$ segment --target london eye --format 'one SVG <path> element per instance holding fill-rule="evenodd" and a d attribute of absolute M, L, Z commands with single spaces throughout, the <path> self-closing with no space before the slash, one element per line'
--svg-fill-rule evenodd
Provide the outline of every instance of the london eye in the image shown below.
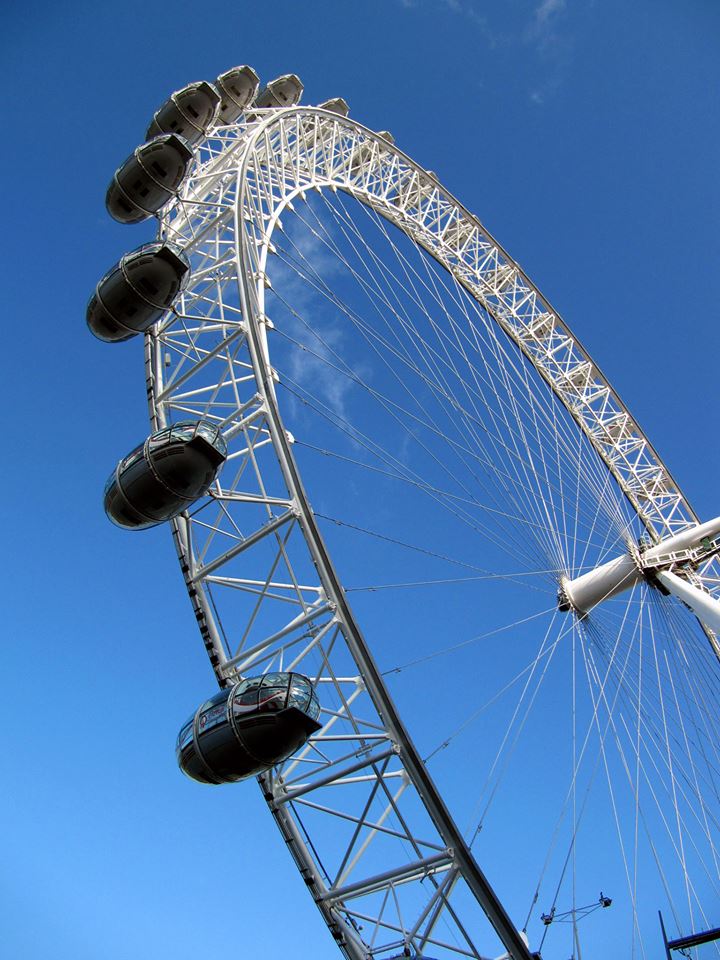
<path fill-rule="evenodd" d="M 179 709 L 178 762 L 186 774 L 208 785 L 256 778 L 289 853 L 342 955 L 352 960 L 507 956 L 517 960 L 581 955 L 587 924 L 612 956 L 654 956 L 716 942 L 720 920 L 718 703 L 720 519 L 698 517 L 628 408 L 546 297 L 475 216 L 385 132 L 372 131 L 351 117 L 343 99 L 301 107 L 302 82 L 290 74 L 262 88 L 252 68 L 240 67 L 172 94 L 151 119 L 147 139 L 116 172 L 106 196 L 109 214 L 128 225 L 156 217 L 158 239 L 128 252 L 99 282 L 88 306 L 89 329 L 110 343 L 142 334 L 151 432 L 111 473 L 104 498 L 108 515 L 121 526 L 138 529 L 169 521 L 189 598 L 219 689 Z"/>

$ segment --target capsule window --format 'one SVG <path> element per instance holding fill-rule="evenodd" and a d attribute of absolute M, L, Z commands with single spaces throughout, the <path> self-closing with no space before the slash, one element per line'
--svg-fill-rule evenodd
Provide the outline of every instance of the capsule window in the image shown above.
<path fill-rule="evenodd" d="M 189 744 L 193 737 L 194 717 L 194 713 L 193 715 L 180 730 L 177 741 L 176 749 L 179 751 Z"/>
<path fill-rule="evenodd" d="M 221 434 L 219 427 L 213 425 L 205 421 L 201 421 L 196 428 L 196 436 L 201 436 L 216 449 L 225 456 L 227 451 L 227 446 L 224 439 Z"/>
<path fill-rule="evenodd" d="M 117 312 L 122 316 L 126 318 L 133 318 L 138 312 L 138 306 L 136 302 L 129 297 L 124 297 L 117 302 Z"/>
<path fill-rule="evenodd" d="M 232 705 L 235 714 L 243 714 L 253 711 L 257 708 L 258 696 L 260 688 L 262 682 L 262 678 L 251 678 L 240 683 L 234 688 Z"/>
<path fill-rule="evenodd" d="M 289 692 L 288 701 L 288 706 L 294 706 L 300 709 L 305 710 L 309 703 L 311 698 L 311 687 L 305 680 L 301 680 L 297 677 L 293 677 Z"/>
<path fill-rule="evenodd" d="M 160 288 L 155 284 L 154 284 L 147 278 L 143 277 L 138 281 L 137 286 L 141 292 L 145 293 L 150 297 L 156 296 L 160 292 Z"/>
<path fill-rule="evenodd" d="M 258 710 L 265 712 L 270 712 L 282 710 L 286 706 L 287 692 L 287 688 L 271 688 L 263 687 L 260 694 L 258 702 Z"/>
<path fill-rule="evenodd" d="M 149 188 L 146 183 L 145 179 L 138 178 L 132 185 L 131 189 L 139 193 L 142 197 L 146 197 L 149 192 Z"/>
<path fill-rule="evenodd" d="M 144 444 L 140 444 L 124 458 L 120 462 L 118 470 L 121 473 L 144 458 Z"/>
<path fill-rule="evenodd" d="M 153 253 L 142 253 L 138 256 L 138 251 L 135 251 L 130 262 L 126 268 L 128 271 L 132 271 L 136 269 L 147 265 L 153 262 L 153 254 L 157 248 L 157 245 L 153 244 L 154 248 Z M 146 249 L 151 245 L 144 245 L 140 250 Z"/>
<path fill-rule="evenodd" d="M 138 461 L 123 469 L 119 474 L 118 481 L 122 491 L 128 501 L 132 504 L 137 504 L 141 505 L 143 515 L 149 520 L 161 521 L 167 519 L 175 505 L 174 499 L 168 503 L 167 487 L 158 480 L 153 474 L 148 472 L 146 462 Z"/>
<path fill-rule="evenodd" d="M 257 690 L 246 691 L 235 696 L 233 700 L 233 710 L 237 713 L 244 713 L 255 710 L 257 705 Z"/>
<path fill-rule="evenodd" d="M 152 450 L 156 447 L 162 447 L 170 437 L 170 428 L 165 428 L 151 435 L 147 442 L 150 450 Z"/>
<path fill-rule="evenodd" d="M 188 500 L 193 500 L 202 495 L 207 491 L 215 476 L 214 465 L 195 462 L 193 471 L 188 471 L 188 461 L 186 449 L 189 445 L 173 445 L 166 450 L 153 452 L 150 457 L 152 465 L 159 475 L 164 486 L 179 497 Z"/>
<path fill-rule="evenodd" d="M 225 696 L 221 703 L 211 707 L 200 714 L 199 718 L 198 725 L 200 731 L 207 731 L 217 726 L 225 721 L 226 715 L 226 703 L 227 697 Z"/>
<path fill-rule="evenodd" d="M 105 495 L 106 508 L 112 515 L 114 522 L 124 527 L 136 529 L 141 529 L 153 525 L 153 521 L 138 512 L 125 498 L 117 486 L 113 485 Z"/>
<path fill-rule="evenodd" d="M 226 703 L 229 696 L 230 690 L 225 688 L 216 693 L 203 704 L 201 708 L 201 713 L 206 710 L 211 709 L 213 706 Z"/>
<path fill-rule="evenodd" d="M 282 686 L 287 687 L 289 680 L 289 674 L 273 673 L 269 673 L 262 676 L 262 686 Z"/>
<path fill-rule="evenodd" d="M 181 421 L 172 425 L 169 431 L 169 436 L 176 440 L 190 440 L 196 435 L 197 429 L 197 424 L 192 422 L 185 421 Z"/>

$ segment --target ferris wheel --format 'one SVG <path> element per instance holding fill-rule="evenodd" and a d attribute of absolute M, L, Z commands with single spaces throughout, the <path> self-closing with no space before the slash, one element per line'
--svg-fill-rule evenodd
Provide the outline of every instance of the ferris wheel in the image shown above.
<path fill-rule="evenodd" d="M 118 524 L 136 529 L 169 520 L 191 603 L 220 690 L 199 706 L 180 730 L 177 747 L 180 766 L 196 780 L 217 784 L 255 777 L 289 851 L 342 956 L 353 959 L 601 956 L 653 957 L 706 943 L 716 952 L 720 920 L 720 645 L 720 519 L 701 522 L 624 403 L 546 298 L 476 218 L 392 140 L 350 118 L 344 100 L 300 107 L 302 83 L 290 74 L 262 89 L 252 68 L 239 67 L 173 94 L 152 118 L 148 138 L 114 174 L 107 209 L 123 223 L 157 217 L 157 240 L 131 251 L 99 282 L 88 309 L 90 330 L 109 342 L 143 333 L 152 435 L 119 462 L 106 487 L 106 510 Z"/>

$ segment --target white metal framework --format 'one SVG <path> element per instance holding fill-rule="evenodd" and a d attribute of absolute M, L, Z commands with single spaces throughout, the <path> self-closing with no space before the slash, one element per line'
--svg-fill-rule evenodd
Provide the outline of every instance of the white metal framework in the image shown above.
<path fill-rule="evenodd" d="M 692 616 L 675 623 L 681 612 L 640 575 L 609 633 L 595 635 L 602 617 L 557 613 L 554 592 L 564 582 L 645 538 L 649 547 L 699 522 L 644 434 L 584 349 L 517 264 L 439 182 L 378 134 L 321 108 L 262 110 L 210 133 L 177 200 L 162 212 L 160 234 L 181 244 L 193 263 L 192 279 L 172 315 L 147 334 L 146 372 L 153 427 L 192 415 L 220 422 L 231 454 L 209 497 L 172 525 L 180 562 L 203 640 L 219 683 L 269 669 L 297 670 L 312 678 L 321 701 L 323 728 L 299 754 L 259 779 L 265 798 L 315 902 L 343 954 L 355 960 L 401 956 L 529 958 L 545 938 L 576 851 L 590 741 L 597 744 L 587 782 L 608 780 L 612 809 L 618 809 L 614 777 L 627 781 L 635 846 L 624 844 L 625 823 L 616 824 L 632 908 L 626 934 L 638 956 L 655 954 L 636 896 L 645 868 L 638 837 L 657 819 L 661 838 L 648 846 L 681 934 L 710 919 L 705 914 L 718 889 L 717 714 L 715 706 L 701 719 L 697 706 L 718 691 L 717 658 Z M 552 597 L 543 609 L 513 612 L 519 623 L 532 620 L 543 642 L 501 690 L 522 690 L 500 747 L 514 749 L 556 648 L 572 645 L 573 671 L 587 673 L 591 707 L 582 719 L 573 679 L 573 765 L 563 806 L 571 835 L 552 904 L 540 902 L 548 886 L 503 882 L 502 902 L 472 853 L 483 823 L 463 832 L 429 773 L 428 752 L 415 747 L 408 725 L 388 689 L 389 676 L 370 651 L 328 548 L 329 530 L 355 525 L 334 514 L 323 527 L 314 487 L 311 505 L 293 448 L 305 447 L 328 459 L 326 424 L 349 441 L 335 459 L 404 482 L 478 534 L 477 555 L 458 560 L 476 581 L 488 577 L 497 545 L 518 556 L 537 532 L 552 558 L 545 564 Z M 329 402 L 327 385 L 313 394 L 307 370 L 299 372 L 296 356 L 306 356 L 317 375 L 342 378 L 371 398 L 433 461 L 434 475 L 421 479 L 396 437 L 377 443 L 350 423 L 342 404 Z M 331 336 L 308 330 L 298 295 L 311 312 L 321 301 L 362 334 L 368 354 L 351 370 Z M 698 553 L 660 571 L 711 594 L 717 592 L 716 542 L 706 540 Z M 465 481 L 447 492 L 437 479 L 448 464 L 425 444 L 423 434 L 444 442 L 471 475 L 490 475 L 495 489 L 482 503 Z M 383 397 L 367 366 L 372 355 L 417 385 Z M 466 755 L 450 774 L 451 791 L 469 794 L 484 776 Z M 349 278 L 385 327 L 371 330 L 343 290 Z M 507 842 L 508 863 L 483 853 L 489 878 L 522 872 L 520 859 Z M 294 437 L 287 428 L 293 409 L 312 410 L 324 427 Z M 529 770 L 513 791 L 525 795 L 528 814 L 540 806 Z M 500 749 L 487 762 L 490 799 L 506 760 Z M 411 538 L 388 529 L 363 531 L 400 549 Z M 312 247 L 333 262 L 326 279 L 305 253 Z M 387 246 L 387 260 L 374 262 L 369 229 Z M 668 890 L 677 871 L 683 891 L 678 908 Z M 690 881 L 689 861 L 699 861 L 702 881 Z M 447 648 L 460 638 L 448 614 Z M 654 796 L 664 790 L 674 801 L 671 813 Z M 418 266 L 412 267 L 401 244 L 416 249 Z M 566 835 L 550 825 L 550 848 Z M 665 847 L 673 850 L 678 870 L 665 863 Z M 573 879 L 573 937 L 579 942 Z M 519 905 L 528 890 L 531 901 L 527 919 Z M 419 712 L 429 705 L 418 687 Z M 374 625 L 368 643 L 377 653 Z M 439 546 L 433 560 L 448 559 Z"/>

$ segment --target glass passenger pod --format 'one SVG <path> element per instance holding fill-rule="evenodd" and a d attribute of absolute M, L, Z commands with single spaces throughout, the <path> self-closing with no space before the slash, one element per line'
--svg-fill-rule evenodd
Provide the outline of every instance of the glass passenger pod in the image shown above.
<path fill-rule="evenodd" d="M 216 119 L 221 99 L 220 94 L 213 84 L 203 81 L 190 84 L 173 94 L 155 113 L 146 133 L 147 139 L 162 134 L 176 134 L 182 137 L 191 145 L 195 145 L 205 136 Z"/>
<path fill-rule="evenodd" d="M 318 105 L 319 108 L 336 114 L 346 118 L 349 114 L 349 106 L 343 98 L 332 98 Z"/>
<path fill-rule="evenodd" d="M 217 120 L 218 124 L 228 125 L 235 122 L 241 115 L 245 109 L 254 99 L 257 93 L 259 85 L 259 79 L 255 71 L 250 66 L 244 65 L 230 69 L 217 78 L 216 85 L 221 97 Z"/>
<path fill-rule="evenodd" d="M 208 492 L 227 456 L 227 447 L 218 427 L 207 421 L 188 420 L 178 422 L 153 434 L 120 461 L 106 483 L 104 495 L 104 508 L 109 519 L 119 526 L 128 529 L 145 529 L 176 517 Z"/>
<path fill-rule="evenodd" d="M 185 140 L 174 134 L 167 134 L 154 138 L 138 147 L 116 172 L 106 194 L 106 208 L 113 219 L 123 223 L 138 223 L 157 213 L 177 192 L 185 176 L 193 154 Z"/>
<path fill-rule="evenodd" d="M 190 263 L 182 248 L 171 242 L 146 244 L 127 254 L 101 279 L 89 301 L 86 316 L 88 327 L 95 336 L 106 342 L 117 342 L 126 340 L 149 329 L 170 307 L 186 284 L 190 270 Z"/>
<path fill-rule="evenodd" d="M 303 92 L 303 84 L 296 75 L 291 74 L 279 77 L 269 82 L 267 86 L 256 96 L 255 106 L 259 108 L 273 108 L 294 106 L 299 102 Z"/>
<path fill-rule="evenodd" d="M 260 774 L 291 756 L 322 726 L 319 722 L 320 704 L 308 677 L 294 673 L 269 673 L 262 676 L 248 678 L 220 692 L 205 702 L 181 728 L 176 745 L 176 756 L 181 770 L 189 777 L 203 783 L 217 784 L 235 782 Z"/>

